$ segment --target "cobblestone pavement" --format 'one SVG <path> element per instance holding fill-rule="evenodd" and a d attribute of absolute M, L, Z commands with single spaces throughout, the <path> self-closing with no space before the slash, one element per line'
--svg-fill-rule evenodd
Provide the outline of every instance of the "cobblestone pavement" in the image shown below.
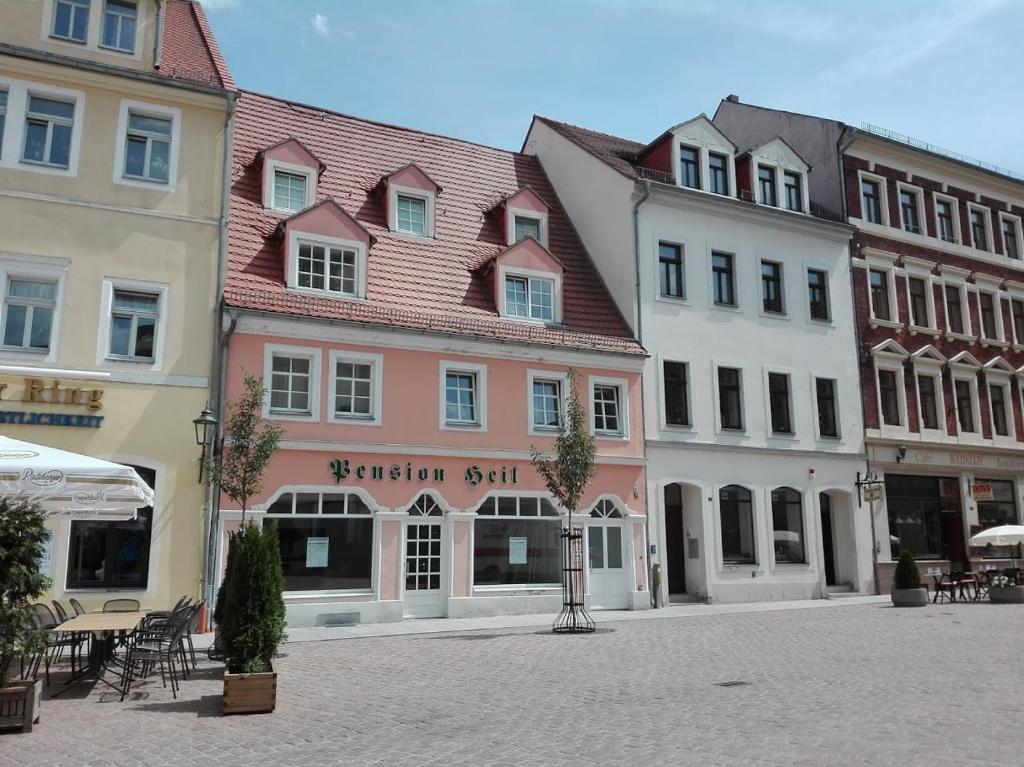
<path fill-rule="evenodd" d="M 186 683 L 177 702 L 157 681 L 123 704 L 109 691 L 83 688 L 42 704 L 42 721 L 31 734 L 0 735 L 0 767 L 12 765 L 291 765 L 660 765 L 664 764 L 821 765 L 891 764 L 919 765 L 1022 764 L 1024 675 L 1019 646 L 1024 609 L 1010 605 L 956 604 L 903 611 L 880 605 L 609 623 L 593 636 L 562 637 L 538 630 L 389 637 L 287 645 L 279 662 L 279 706 L 273 715 L 220 717 L 220 669 L 208 662 Z M 730 680 L 748 684 L 722 688 Z"/>

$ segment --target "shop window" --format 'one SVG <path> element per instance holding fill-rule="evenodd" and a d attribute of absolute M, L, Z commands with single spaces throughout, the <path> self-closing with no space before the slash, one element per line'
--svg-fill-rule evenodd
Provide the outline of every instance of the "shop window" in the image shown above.
<path fill-rule="evenodd" d="M 775 558 L 776 563 L 806 563 L 801 494 L 792 488 L 781 488 L 772 491 L 771 496 L 773 520 L 773 535 Z"/>
<path fill-rule="evenodd" d="M 727 564 L 752 564 L 756 562 L 754 539 L 752 496 L 750 490 L 732 484 L 719 490 L 720 514 L 722 540 L 723 562 Z"/>
<path fill-rule="evenodd" d="M 474 586 L 536 586 L 557 587 L 561 576 L 561 518 L 553 505 L 547 498 L 507 497 L 487 498 L 477 510 L 478 515 L 474 522 Z"/>
<path fill-rule="evenodd" d="M 961 554 L 957 552 L 957 526 L 962 525 L 959 495 L 959 481 L 954 478 L 939 478 L 923 476 L 893 475 L 887 474 L 885 480 L 885 492 L 893 559 L 898 558 L 902 550 L 910 551 L 917 559 L 959 558 Z M 944 540 L 944 529 L 952 536 L 949 541 Z M 948 513 L 948 523 L 944 518 L 944 512 Z"/>
<path fill-rule="evenodd" d="M 133 589 L 142 590 L 147 589 L 153 512 L 152 506 L 138 509 L 135 521 L 101 521 L 73 520 L 71 525 L 66 586 L 67 590 L 80 589 Z M 134 466 L 135 470 L 151 489 L 155 487 L 155 470 Z"/>
<path fill-rule="evenodd" d="M 974 483 L 991 485 L 992 491 L 992 500 L 977 501 L 979 524 L 986 529 L 997 526 L 1018 524 L 1018 518 L 1014 482 L 1010 481 L 977 478 Z M 1019 554 L 1017 546 L 1004 547 L 988 546 L 981 550 L 981 557 L 986 558 L 997 558 L 1002 559 L 1017 558 Z"/>
<path fill-rule="evenodd" d="M 352 493 L 285 493 L 268 508 L 263 524 L 277 523 L 285 592 L 296 592 L 332 590 L 370 591 L 373 557 L 373 520 L 370 509 L 360 496 Z"/>

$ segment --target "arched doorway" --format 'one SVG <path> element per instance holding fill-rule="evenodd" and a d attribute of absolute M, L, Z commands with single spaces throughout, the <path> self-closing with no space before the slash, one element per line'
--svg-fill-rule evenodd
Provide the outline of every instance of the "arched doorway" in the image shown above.
<path fill-rule="evenodd" d="M 623 536 L 623 515 L 615 503 L 608 499 L 601 499 L 593 507 L 587 522 L 588 570 L 591 606 L 596 609 L 625 609 L 627 605 L 627 595 L 625 563 L 629 559 L 624 555 Z"/>

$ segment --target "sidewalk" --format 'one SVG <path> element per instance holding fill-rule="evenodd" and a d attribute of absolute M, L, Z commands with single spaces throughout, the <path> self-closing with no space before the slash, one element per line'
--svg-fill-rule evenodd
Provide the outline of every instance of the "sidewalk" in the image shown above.
<path fill-rule="evenodd" d="M 551 614 L 530 614 L 526 615 L 508 615 L 454 619 L 448 618 L 408 620 L 397 622 L 379 623 L 340 627 L 291 627 L 287 629 L 288 643 L 424 634 L 476 631 L 487 631 L 550 626 L 555 616 Z M 629 611 L 594 611 L 590 613 L 597 624 L 629 621 L 703 617 L 708 616 L 792 610 L 831 609 L 857 605 L 886 604 L 891 598 L 885 595 L 826 599 L 749 603 L 710 605 L 698 603 L 673 605 L 655 610 Z"/>

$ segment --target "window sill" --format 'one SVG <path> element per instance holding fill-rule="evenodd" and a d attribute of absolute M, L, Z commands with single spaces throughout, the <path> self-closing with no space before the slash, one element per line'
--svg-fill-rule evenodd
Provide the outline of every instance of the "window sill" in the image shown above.
<path fill-rule="evenodd" d="M 895 329 L 903 329 L 903 324 L 899 322 L 889 320 L 874 318 L 869 319 L 869 326 L 873 329 L 880 327 Z"/>
<path fill-rule="evenodd" d="M 596 439 L 620 441 L 627 441 L 627 436 L 621 433 L 609 433 L 595 432 L 591 435 Z"/>
<path fill-rule="evenodd" d="M 263 417 L 268 420 L 277 421 L 303 422 L 310 423 L 319 423 L 319 418 L 309 414 L 298 414 L 278 413 L 266 412 Z"/>
<path fill-rule="evenodd" d="M 960 341 L 969 343 L 973 345 L 977 342 L 977 339 L 973 336 L 961 333 L 956 333 L 948 330 L 945 334 L 945 340 L 950 341 Z"/>
<path fill-rule="evenodd" d="M 737 304 L 727 304 L 712 302 L 710 309 L 736 313 L 741 312 L 740 306 Z"/>
<path fill-rule="evenodd" d="M 683 306 L 689 306 L 692 304 L 686 296 L 674 296 L 664 295 L 659 293 L 655 298 L 655 301 Z"/>
<path fill-rule="evenodd" d="M 371 418 L 366 418 L 352 417 L 348 418 L 331 415 L 328 418 L 327 422 L 334 425 L 349 426 L 381 426 L 382 422 L 380 418 L 375 417 Z"/>
<path fill-rule="evenodd" d="M 431 241 L 435 239 L 433 233 L 426 233 L 422 234 L 394 229 L 390 229 L 389 233 L 400 238 L 418 241 Z"/>
<path fill-rule="evenodd" d="M 49 39 L 62 43 L 68 43 L 85 47 L 87 44 L 87 40 L 81 40 L 54 34 L 50 34 Z"/>
<path fill-rule="evenodd" d="M 120 54 L 128 56 L 135 56 L 135 49 L 123 49 L 100 44 L 96 47 L 103 51 L 111 53 Z"/>
<path fill-rule="evenodd" d="M 937 338 L 941 337 L 942 332 L 936 328 L 926 326 L 910 325 L 909 328 L 909 332 L 911 336 L 919 334 L 931 336 Z"/>
<path fill-rule="evenodd" d="M 506 592 L 521 593 L 541 592 L 545 595 L 549 594 L 560 593 L 561 587 L 556 584 L 539 584 L 535 585 L 513 584 L 508 585 L 492 585 L 474 586 L 473 589 L 474 594 L 478 593 L 489 594 Z"/>
<path fill-rule="evenodd" d="M 454 423 L 446 421 L 442 423 L 441 428 L 447 430 L 471 432 L 477 431 L 482 432 L 486 431 L 482 424 L 478 423 Z"/>
<path fill-rule="evenodd" d="M 984 338 L 983 336 L 980 341 L 982 348 L 994 347 L 1004 349 L 1009 348 L 1009 344 L 1007 342 L 996 339 Z"/>
<path fill-rule="evenodd" d="M 321 599 L 335 597 L 363 597 L 376 598 L 374 590 L 322 590 L 320 591 L 299 591 L 293 592 L 285 591 L 281 594 L 285 600 L 296 600 L 294 601 Z"/>
<path fill-rule="evenodd" d="M 791 318 L 785 311 L 779 312 L 769 311 L 762 308 L 759 313 L 761 317 L 776 320 L 790 320 Z"/>

